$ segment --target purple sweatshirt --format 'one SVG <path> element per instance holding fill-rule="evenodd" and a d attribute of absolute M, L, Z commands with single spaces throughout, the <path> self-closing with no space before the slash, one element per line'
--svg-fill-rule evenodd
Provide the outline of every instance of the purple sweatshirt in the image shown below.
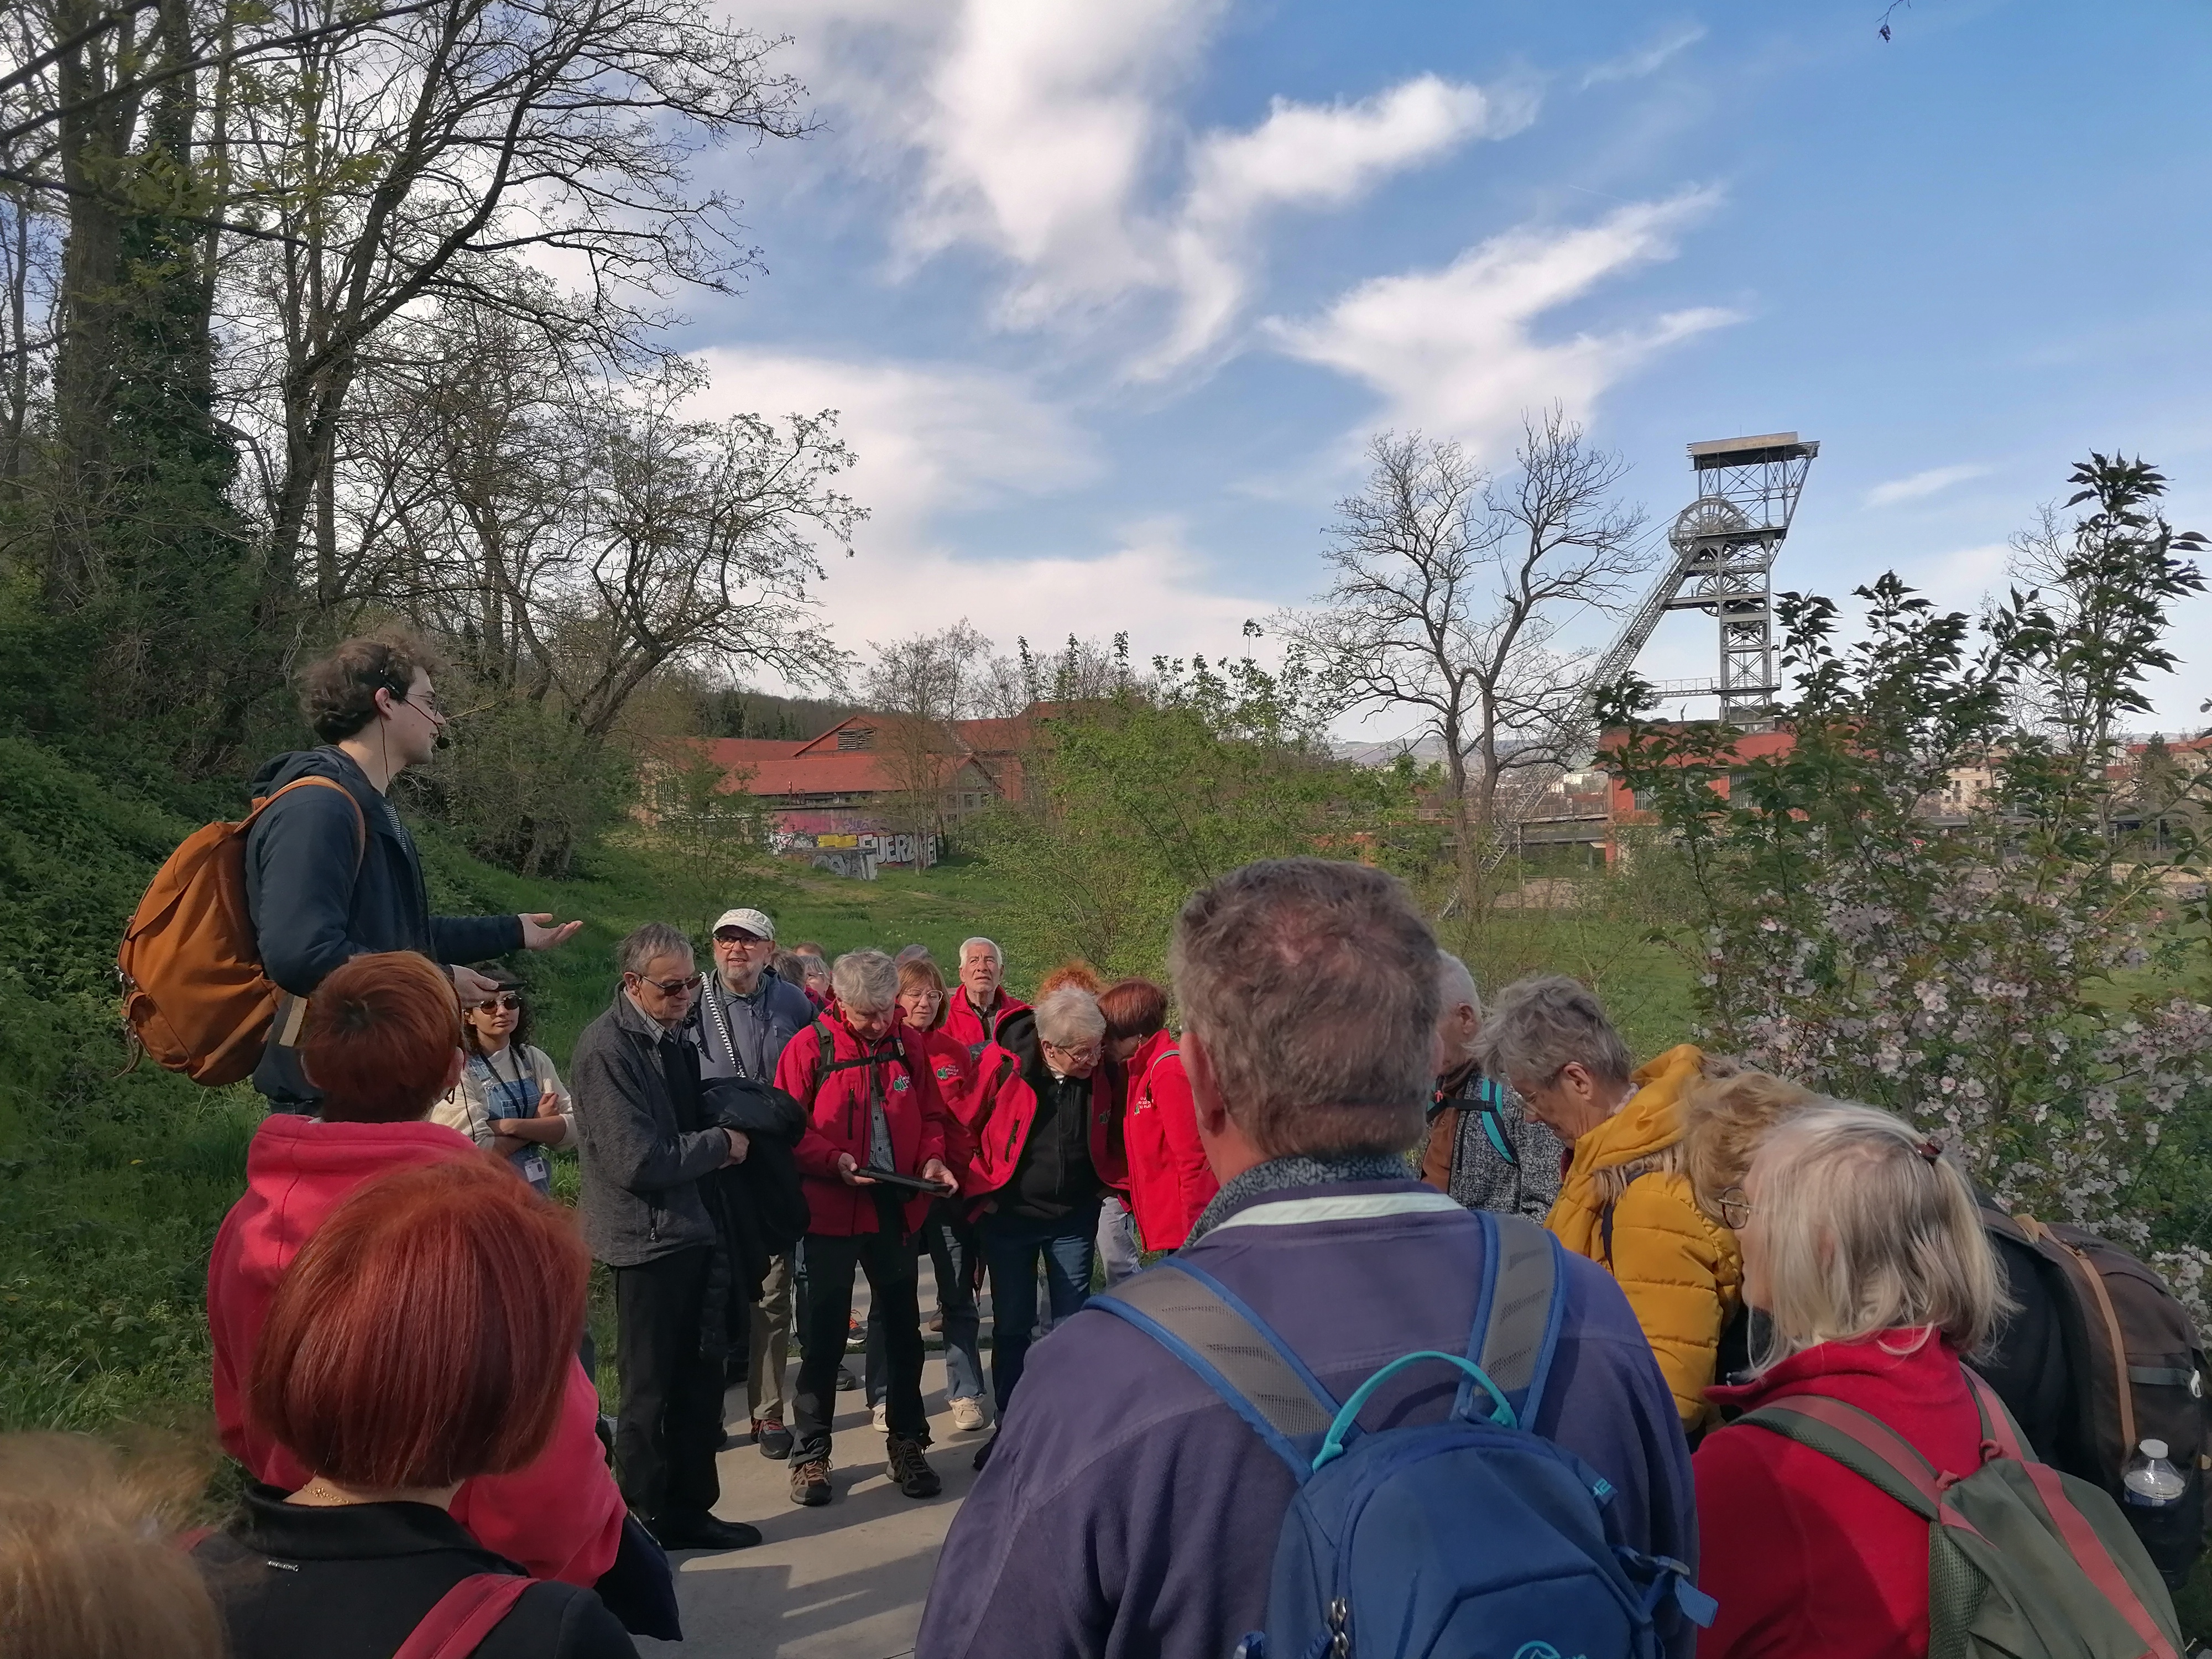
<path fill-rule="evenodd" d="M 1225 1659 L 1245 1632 L 1261 1627 L 1280 1524 L 1295 1488 L 1289 1469 L 1206 1384 L 1145 1333 L 1104 1312 L 1082 1311 L 1034 1347 L 988 1468 L 966 1499 L 941 1553 L 915 1650 L 916 1659 Z M 1265 1206 L 1358 1194 L 1435 1194 L 1411 1180 L 1342 1182 L 1261 1193 L 1229 1210 L 1242 1224 L 1219 1224 L 1179 1253 L 1243 1297 L 1341 1401 L 1388 1362 L 1416 1349 L 1466 1352 L 1482 1273 L 1480 1222 L 1458 1206 L 1375 1217 L 1255 1225 Z M 1637 1322 L 1613 1279 L 1595 1265 L 1571 1255 L 1559 1344 L 1535 1429 L 1579 1456 L 1619 1490 L 1607 1512 L 1617 1539 L 1648 1553 L 1696 1562 L 1695 1492 L 1675 1407 Z M 1441 1420 L 1449 1412 L 1458 1375 L 1441 1366 L 1411 1368 L 1383 1388 L 1362 1415 L 1367 1428 Z M 1668 1651 L 1688 1656 L 1693 1632 L 1677 1619 Z"/>

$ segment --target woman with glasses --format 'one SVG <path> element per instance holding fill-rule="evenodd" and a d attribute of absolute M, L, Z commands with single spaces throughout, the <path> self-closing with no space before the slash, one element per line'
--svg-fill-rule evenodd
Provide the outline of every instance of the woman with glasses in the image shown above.
<path fill-rule="evenodd" d="M 518 1172 L 540 1194 L 550 1193 L 550 1149 L 574 1145 L 574 1113 L 553 1061 L 544 1051 L 528 1042 L 530 1012 L 520 981 L 501 968 L 479 969 L 495 984 L 494 992 L 463 1005 L 465 1062 L 460 1079 L 433 1110 L 432 1119 L 508 1158 Z"/>
<path fill-rule="evenodd" d="M 1128 1185 L 1123 1126 L 1124 1073 L 1106 1060 L 1107 1021 L 1093 993 L 1070 983 L 1040 997 L 1035 1007 L 1006 1014 L 978 1061 L 975 1147 L 963 1184 L 963 1196 L 982 1200 L 978 1227 L 992 1287 L 994 1340 L 992 1382 L 1000 1422 L 1021 1376 L 1036 1322 L 1037 1262 L 1042 1258 L 1053 1320 L 1070 1317 L 1089 1296 L 1103 1199 Z M 976 1454 L 978 1469 L 987 1462 L 996 1437 Z"/>

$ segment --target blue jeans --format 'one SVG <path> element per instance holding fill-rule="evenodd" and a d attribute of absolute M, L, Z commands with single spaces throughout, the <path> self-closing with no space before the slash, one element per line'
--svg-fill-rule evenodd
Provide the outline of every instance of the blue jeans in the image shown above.
<path fill-rule="evenodd" d="M 1053 1219 L 1007 1216 L 990 1212 L 977 1224 L 992 1286 L 994 1344 L 992 1377 L 994 1401 L 1001 1421 L 1024 1366 L 1036 1313 L 1036 1273 L 1039 1257 L 1042 1257 L 1052 1316 L 1056 1322 L 1074 1314 L 1090 1295 L 1101 1202 L 1095 1198 Z"/>
<path fill-rule="evenodd" d="M 939 1310 L 943 1318 L 948 1401 L 982 1398 L 981 1365 L 978 1341 L 980 1318 L 975 1285 L 980 1263 L 978 1240 L 973 1226 L 954 1218 L 953 1206 L 935 1204 L 919 1238 L 931 1256 L 936 1279 Z M 889 1371 L 880 1316 L 872 1303 L 866 1323 L 865 1381 L 867 1403 L 872 1407 L 885 1399 Z"/>

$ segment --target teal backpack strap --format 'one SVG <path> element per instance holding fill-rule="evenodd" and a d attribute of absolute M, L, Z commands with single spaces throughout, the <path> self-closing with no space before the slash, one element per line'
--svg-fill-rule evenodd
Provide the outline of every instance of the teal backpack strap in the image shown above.
<path fill-rule="evenodd" d="M 1146 1332 L 1208 1383 L 1291 1468 L 1302 1483 L 1312 1469 L 1311 1445 L 1329 1430 L 1339 1407 L 1331 1395 L 1253 1310 L 1208 1273 L 1171 1261 L 1133 1276 L 1113 1290 L 1091 1297 L 1085 1305 L 1113 1315 Z"/>
<path fill-rule="evenodd" d="M 1507 1165 L 1518 1169 L 1522 1161 L 1504 1131 L 1503 1119 L 1503 1105 L 1498 1086 L 1486 1076 L 1480 1081 L 1475 1099 L 1475 1109 L 1481 1127 L 1494 1152 Z"/>

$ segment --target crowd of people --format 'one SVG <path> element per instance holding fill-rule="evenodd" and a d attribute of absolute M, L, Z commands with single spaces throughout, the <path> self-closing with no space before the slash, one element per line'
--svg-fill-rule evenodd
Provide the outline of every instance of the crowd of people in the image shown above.
<path fill-rule="evenodd" d="M 246 873 L 276 981 L 288 994 L 258 1078 L 272 1104 L 208 1267 L 216 1412 L 223 1443 L 249 1477 L 240 1515 L 188 1549 L 149 1548 L 176 1516 L 60 1439 L 0 1443 L 0 1612 L 13 1653 L 398 1654 L 614 1656 L 681 1632 L 666 1552 L 745 1548 L 761 1530 L 719 1516 L 718 1455 L 738 1447 L 785 1462 L 793 1504 L 836 1502 L 838 1393 L 864 1388 L 873 1464 L 909 1499 L 937 1496 L 919 1263 L 932 1263 L 948 1419 L 981 1473 L 947 1534 L 915 1650 L 926 1658 L 1302 1653 L 1929 1655 L 1947 1592 L 1929 1516 L 2008 1461 L 2103 1601 L 2019 1618 L 2118 1620 L 2129 1652 L 2181 1652 L 2167 1586 L 2106 1492 L 2052 1472 L 2048 1404 L 2007 1408 L 2037 1357 L 2003 1352 L 2019 1303 L 1958 1160 L 1903 1121 L 1682 1044 L 1639 1064 L 1595 994 L 1571 978 L 1525 978 L 1486 1000 L 1395 879 L 1354 862 L 1293 858 L 1233 870 L 1189 898 L 1160 979 L 1056 968 L 1020 1000 L 998 944 L 970 937 L 945 967 L 921 945 L 827 953 L 743 903 L 718 918 L 704 964 L 683 931 L 648 922 L 615 949 L 616 988 L 561 1072 L 532 1037 L 527 985 L 508 969 L 451 961 L 566 942 L 550 916 L 431 918 L 416 853 L 385 792 L 441 724 L 425 665 L 394 645 L 356 641 L 309 675 L 308 710 L 325 747 L 273 763 L 265 781 L 327 776 L 257 827 Z M 1395 1542 L 1318 1600 L 1319 1636 L 1297 1638 L 1298 1575 L 1327 1571 L 1290 1543 L 1354 1476 L 1382 1492 L 1429 1456 L 1456 1458 Z M 1528 1547 L 1539 1532 L 1584 1576 L 1456 1590 L 1433 1629 L 1387 1610 Z M 611 1273 L 619 1402 L 603 1420 L 584 1306 L 591 1260 Z M 1838 1434 L 1919 1474 L 1901 1498 L 1854 1464 Z M 575 1213 L 550 1198 L 551 1154 L 573 1147 L 580 1169 Z M 869 1291 L 860 1375 L 848 1363 L 859 1279 Z"/>

